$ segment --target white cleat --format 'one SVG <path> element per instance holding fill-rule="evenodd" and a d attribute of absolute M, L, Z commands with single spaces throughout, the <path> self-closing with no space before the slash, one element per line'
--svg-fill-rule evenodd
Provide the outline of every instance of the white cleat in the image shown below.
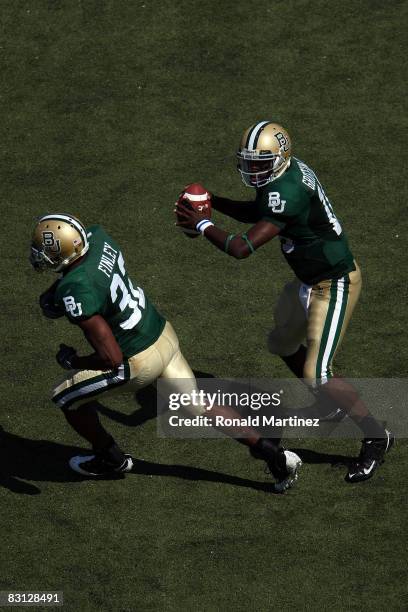
<path fill-rule="evenodd" d="M 298 469 L 302 466 L 302 462 L 299 456 L 294 452 L 289 450 L 285 450 L 284 452 L 286 459 L 286 468 L 288 475 L 274 485 L 275 491 L 283 493 L 284 491 L 293 487 L 295 483 L 298 478 Z"/>

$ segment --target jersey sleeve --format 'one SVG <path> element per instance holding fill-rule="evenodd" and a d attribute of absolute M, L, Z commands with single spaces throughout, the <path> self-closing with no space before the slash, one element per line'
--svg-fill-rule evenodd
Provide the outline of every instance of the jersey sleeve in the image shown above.
<path fill-rule="evenodd" d="M 86 285 L 82 284 L 67 283 L 58 288 L 55 297 L 55 302 L 62 310 L 67 318 L 73 323 L 78 323 L 78 321 L 84 320 L 98 313 L 99 309 L 95 295 L 90 290 Z"/>
<path fill-rule="evenodd" d="M 262 189 L 257 195 L 257 202 L 260 212 L 260 220 L 268 221 L 282 230 L 295 218 L 298 216 L 302 209 L 302 205 L 298 198 L 285 189 L 272 185 L 270 189 Z"/>

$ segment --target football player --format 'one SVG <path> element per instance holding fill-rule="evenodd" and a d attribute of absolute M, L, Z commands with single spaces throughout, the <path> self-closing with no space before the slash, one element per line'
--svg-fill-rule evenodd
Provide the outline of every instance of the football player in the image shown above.
<path fill-rule="evenodd" d="M 36 270 L 50 270 L 62 275 L 40 298 L 40 305 L 44 316 L 55 319 L 65 315 L 70 322 L 80 327 L 93 350 L 91 354 L 81 357 L 74 348 L 61 344 L 56 356 L 59 365 L 68 371 L 62 382 L 54 388 L 52 398 L 74 430 L 93 446 L 90 455 L 73 457 L 70 461 L 71 468 L 84 475 L 95 476 L 129 472 L 132 468 L 132 458 L 121 449 L 99 421 L 97 400 L 131 383 L 132 391 L 150 384 L 160 377 L 167 379 L 176 393 L 190 393 L 197 390 L 194 374 L 180 351 L 178 339 L 172 326 L 157 310 L 141 288 L 129 278 L 120 246 L 98 224 L 87 228 L 72 215 L 59 213 L 42 216 L 38 221 L 33 232 L 30 261 Z M 276 490 L 282 492 L 294 484 L 301 461 L 296 454 L 285 450 L 271 440 L 261 438 L 254 429 L 247 427 L 226 427 L 221 430 L 228 435 L 240 437 L 239 441 L 249 446 L 254 457 L 265 460 L 277 482 Z M 202 405 L 189 407 L 193 414 L 205 414 L 210 417 L 239 418 L 239 414 L 229 407 L 216 406 L 209 410 Z"/>
<path fill-rule="evenodd" d="M 385 453 L 393 443 L 394 437 L 376 421 L 351 385 L 333 374 L 332 361 L 341 342 L 360 294 L 361 286 L 361 272 L 350 250 L 346 235 L 317 176 L 307 164 L 293 156 L 290 136 L 283 127 L 271 121 L 259 121 L 244 132 L 237 154 L 239 171 L 245 186 L 255 189 L 255 199 L 251 201 L 236 201 L 213 195 L 212 206 L 222 213 L 244 223 L 252 224 L 249 230 L 237 235 L 231 234 L 214 225 L 210 219 L 187 207 L 180 196 L 177 205 L 178 225 L 200 231 L 210 243 L 228 255 L 238 259 L 246 258 L 275 237 L 279 238 L 283 255 L 295 274 L 295 279 L 286 285 L 278 301 L 275 312 L 275 328 L 268 339 L 271 352 L 280 356 L 293 373 L 346 412 L 358 425 L 364 436 L 360 453 L 349 469 L 345 480 L 354 482 L 369 479 L 383 460 Z"/>

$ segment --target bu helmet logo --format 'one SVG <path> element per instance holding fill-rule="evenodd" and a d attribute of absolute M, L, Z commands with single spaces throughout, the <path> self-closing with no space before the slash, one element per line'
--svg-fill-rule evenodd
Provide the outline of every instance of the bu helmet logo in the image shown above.
<path fill-rule="evenodd" d="M 289 144 L 287 139 L 283 133 L 281 132 L 277 132 L 275 135 L 276 139 L 277 139 L 280 146 L 283 150 L 283 151 L 287 152 L 289 149 Z"/>
<path fill-rule="evenodd" d="M 54 253 L 60 253 L 61 250 L 60 245 L 60 241 L 59 239 L 55 239 L 54 234 L 52 231 L 44 231 L 42 232 L 43 240 L 43 244 L 46 249 Z"/>

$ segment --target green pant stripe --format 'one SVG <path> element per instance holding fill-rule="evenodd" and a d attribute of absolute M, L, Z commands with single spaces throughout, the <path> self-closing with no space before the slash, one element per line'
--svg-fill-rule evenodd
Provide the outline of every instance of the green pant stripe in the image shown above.
<path fill-rule="evenodd" d="M 322 335 L 317 362 L 316 367 L 316 379 L 326 379 L 331 376 L 330 365 L 332 359 L 338 343 L 343 325 L 347 306 L 349 289 L 349 276 L 332 281 L 330 291 L 330 303 Z"/>
<path fill-rule="evenodd" d="M 337 285 L 336 281 L 332 281 L 330 289 L 330 299 L 329 306 L 322 334 L 316 366 L 316 370 L 315 374 L 316 380 L 321 378 L 322 365 L 323 357 L 326 347 L 329 336 L 333 315 L 335 309 L 337 294 Z"/>
<path fill-rule="evenodd" d="M 120 376 L 120 366 L 118 369 L 103 373 L 79 382 L 62 391 L 53 397 L 52 401 L 58 405 L 67 407 L 79 399 L 86 397 L 93 397 L 102 393 L 112 388 L 112 386 L 119 386 L 127 382 L 130 378 L 130 367 L 128 361 L 123 364 L 123 377 L 118 379 Z"/>
<path fill-rule="evenodd" d="M 105 374 L 101 374 L 83 381 L 81 381 L 62 391 L 53 397 L 53 400 L 56 404 L 63 397 L 69 393 L 76 390 L 82 389 L 82 388 L 101 381 L 106 378 Z"/>
<path fill-rule="evenodd" d="M 344 321 L 346 311 L 348 302 L 349 288 L 349 276 L 344 278 L 344 283 L 343 296 L 340 313 L 333 344 L 328 361 L 328 364 L 330 364 L 332 360 L 338 344 Z"/>

